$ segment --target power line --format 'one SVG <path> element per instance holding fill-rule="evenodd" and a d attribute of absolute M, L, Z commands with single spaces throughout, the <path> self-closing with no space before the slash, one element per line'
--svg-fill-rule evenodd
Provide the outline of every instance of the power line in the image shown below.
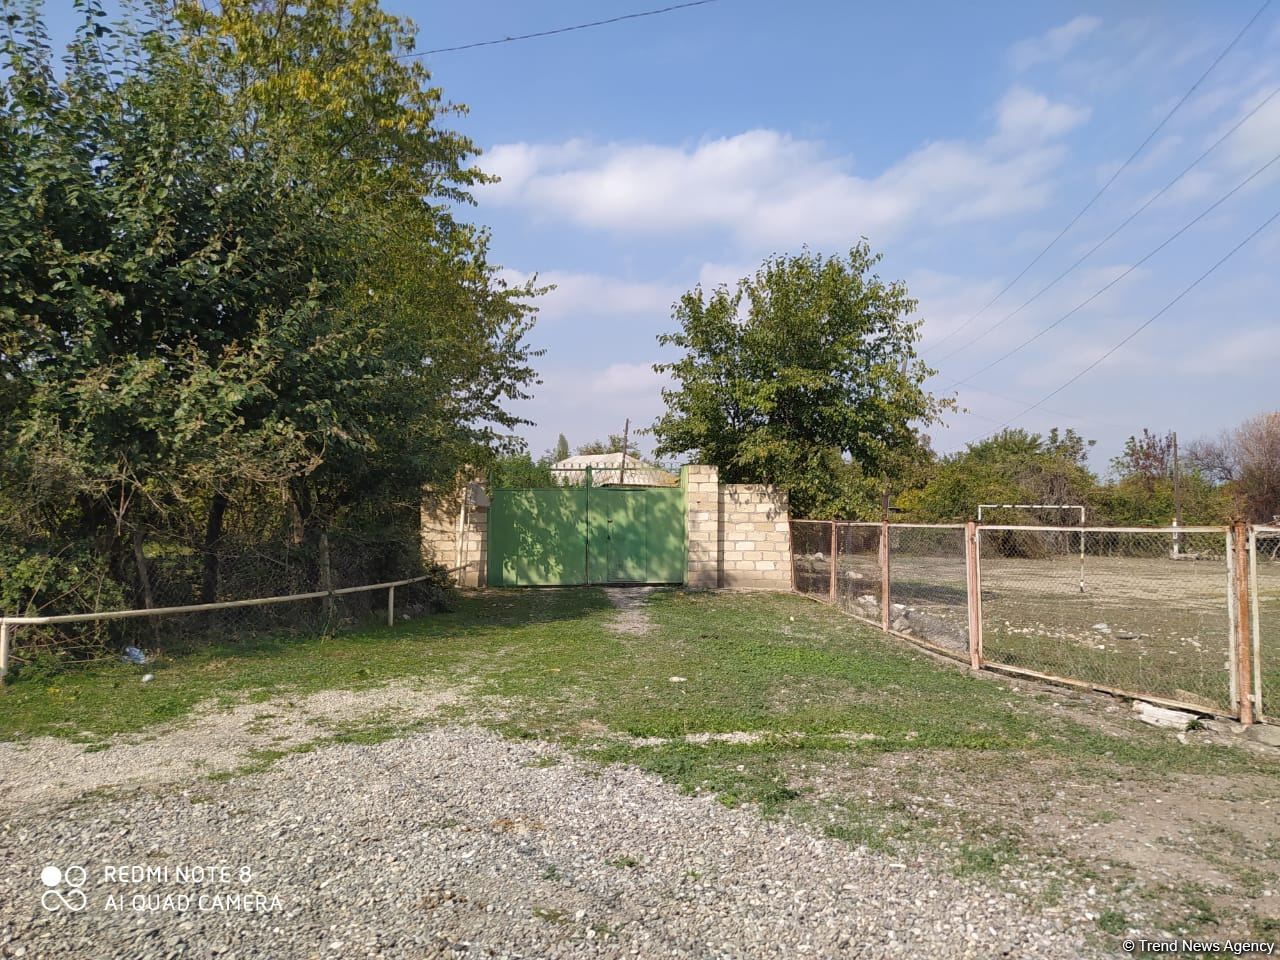
<path fill-rule="evenodd" d="M 1278 153 L 1185 224 L 1174 233 L 1098 290 L 1057 319 L 986 365 L 962 379 L 947 382 L 946 387 L 961 386 L 966 384 L 1020 351 L 1055 328 L 1124 279 L 1259 176 L 1280 160 L 1280 153 Z"/>
<path fill-rule="evenodd" d="M 661 8 L 622 15 L 610 18 L 520 35 L 398 55 L 398 60 L 433 54 L 460 51 L 550 36 L 607 25 L 625 21 L 649 17 L 713 3 L 719 0 L 694 0 Z"/>
<path fill-rule="evenodd" d="M 1229 137 L 1255 115 L 1280 92 L 1280 87 L 1276 87 L 1252 109 L 1179 173 L 1072 264 L 1001 320 L 942 357 L 937 362 L 942 363 L 981 341 L 1036 300 L 1072 272 L 1167 192 Z"/>
<path fill-rule="evenodd" d="M 995 432 L 1009 427 L 1014 421 L 1039 408 L 1046 402 L 1065 390 L 1122 348 L 1171 308 L 1280 217 L 1280 210 L 1278 210 L 1149 318 L 1136 327 L 1117 343 L 1066 381 L 1034 403 L 1002 424 Z M 986 434 L 970 442 L 977 442 L 991 434 Z"/>
<path fill-rule="evenodd" d="M 1130 165 L 1174 115 L 1187 101 L 1209 75 L 1236 45 L 1269 6 L 1272 0 L 1265 0 L 1252 17 L 1156 126 L 1094 195 L 1038 254 L 1007 284 L 989 301 L 959 327 L 930 348 L 935 349 L 952 338 L 980 316 L 1006 293 L 1033 267 L 1038 263 L 1102 196 L 1115 181 Z"/>

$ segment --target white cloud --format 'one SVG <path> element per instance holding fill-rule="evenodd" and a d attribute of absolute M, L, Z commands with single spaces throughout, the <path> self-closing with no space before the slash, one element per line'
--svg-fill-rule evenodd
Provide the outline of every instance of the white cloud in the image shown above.
<path fill-rule="evenodd" d="M 590 381 L 590 390 L 595 395 L 643 395 L 656 397 L 661 389 L 668 381 L 667 376 L 654 372 L 652 365 L 622 362 L 612 364 L 592 377 Z"/>
<path fill-rule="evenodd" d="M 1276 96 L 1263 104 L 1256 114 L 1249 118 L 1224 144 L 1228 161 L 1237 167 L 1243 168 L 1257 166 L 1274 156 L 1280 139 L 1280 96 Z M 1258 91 L 1240 103 L 1238 114 L 1229 122 L 1233 125 L 1248 112 L 1255 109 L 1270 91 Z"/>
<path fill-rule="evenodd" d="M 1091 111 L 1085 107 L 1076 107 L 1051 101 L 1043 95 L 1022 87 L 1015 87 L 1007 92 L 997 107 L 999 134 L 1012 143 L 1036 143 L 1061 136 L 1089 120 Z"/>
<path fill-rule="evenodd" d="M 1042 63 L 1060 61 L 1084 39 L 1096 31 L 1102 21 L 1097 17 L 1081 15 L 1066 23 L 1047 31 L 1039 36 L 1020 41 L 1011 48 L 1010 59 L 1016 69 L 1025 70 Z"/>
<path fill-rule="evenodd" d="M 1057 103 L 1018 87 L 1000 103 L 997 131 L 984 142 L 938 141 L 924 145 L 873 178 L 854 175 L 850 158 L 830 155 L 821 142 L 797 139 L 778 130 L 758 129 L 689 146 L 646 144 L 503 144 L 490 150 L 486 167 L 504 180 L 479 192 L 480 202 L 517 206 L 592 228 L 658 234 L 698 230 L 726 231 L 747 247 L 772 249 L 798 243 L 851 243 L 863 234 L 877 238 L 922 222 L 940 224 L 995 218 L 1041 208 L 1049 198 L 1048 174 L 1062 161 L 1063 149 L 1051 141 L 1087 120 L 1089 111 Z"/>
<path fill-rule="evenodd" d="M 554 289 L 536 302 L 545 318 L 569 315 L 615 316 L 624 315 L 656 315 L 662 317 L 669 315 L 671 305 L 681 291 L 672 286 L 660 283 L 632 281 L 600 274 L 554 270 L 536 274 L 504 269 L 500 278 L 511 284 L 522 284 L 532 279 L 539 286 L 554 285 Z"/>
<path fill-rule="evenodd" d="M 1276 338 L 1273 327 L 1259 327 L 1219 336 L 1200 348 L 1180 355 L 1181 367 L 1187 373 L 1200 376 L 1219 374 L 1238 374 L 1244 371 L 1263 372 L 1274 367 L 1280 360 L 1280 339 Z"/>

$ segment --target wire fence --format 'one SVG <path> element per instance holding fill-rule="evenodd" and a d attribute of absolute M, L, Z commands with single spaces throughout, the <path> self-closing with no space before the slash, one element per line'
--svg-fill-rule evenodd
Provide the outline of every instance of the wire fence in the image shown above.
<path fill-rule="evenodd" d="M 924 527 L 891 525 L 889 529 L 890 613 L 890 628 L 893 632 L 921 640 L 967 659 L 969 655 L 966 576 L 965 532 L 963 527 L 952 526 Z"/>
<path fill-rule="evenodd" d="M 1253 644 L 1255 684 L 1259 713 L 1270 721 L 1280 720 L 1280 526 L 1252 528 L 1250 542 L 1250 586 L 1251 608 L 1250 613 Z"/>
<path fill-rule="evenodd" d="M 888 632 L 974 665 L 1045 678 L 1226 716 L 1267 715 L 1268 693 L 1280 690 L 1280 527 L 1175 527 L 1152 529 L 987 524 L 947 525 L 813 521 L 793 521 L 794 590 L 828 602 Z"/>
<path fill-rule="evenodd" d="M 1000 527 L 978 529 L 984 657 L 989 661 L 1191 704 L 1213 712 L 1230 712 L 1234 706 L 1230 666 L 1232 646 L 1227 530 L 1176 533 Z"/>

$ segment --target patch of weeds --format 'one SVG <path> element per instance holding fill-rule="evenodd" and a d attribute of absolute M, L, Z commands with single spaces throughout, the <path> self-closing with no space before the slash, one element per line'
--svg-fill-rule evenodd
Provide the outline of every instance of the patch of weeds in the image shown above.
<path fill-rule="evenodd" d="M 1200 890 L 1190 887 L 1184 887 L 1179 890 L 1182 909 L 1186 911 L 1180 922 L 1181 933 L 1196 934 L 1218 923 L 1218 918 L 1210 901 Z"/>
<path fill-rule="evenodd" d="M 540 874 L 541 879 L 549 881 L 556 881 L 562 879 L 562 875 L 554 864 L 544 868 Z"/>
<path fill-rule="evenodd" d="M 1115 936 L 1121 935 L 1127 927 L 1127 917 L 1124 912 L 1113 909 L 1106 909 L 1099 914 L 1096 921 L 1098 926 L 1106 933 Z"/>
<path fill-rule="evenodd" d="M 135 788 L 108 785 L 89 789 L 67 801 L 65 807 L 72 808 L 89 805 L 95 805 L 99 803 L 123 798 L 134 792 Z"/>
<path fill-rule="evenodd" d="M 861 846 L 879 852 L 887 852 L 889 845 L 886 838 L 880 828 L 863 819 L 857 819 L 825 826 L 824 831 L 826 836 L 857 846 Z"/>
<path fill-rule="evenodd" d="M 566 924 L 570 922 L 570 917 L 566 912 L 557 908 L 549 907 L 539 906 L 533 908 L 532 913 L 534 917 L 547 922 L 557 924 Z"/>
<path fill-rule="evenodd" d="M 547 768 L 559 765 L 562 761 L 557 757 L 550 755 L 543 755 L 532 760 L 523 762 L 521 766 L 528 768 Z"/>
<path fill-rule="evenodd" d="M 641 862 L 637 859 L 629 855 L 624 855 L 606 861 L 608 865 L 618 868 L 630 869 L 639 867 Z"/>
<path fill-rule="evenodd" d="M 973 845 L 966 843 L 959 846 L 957 853 L 957 864 L 956 871 L 959 876 L 997 875 L 1003 866 L 1016 861 L 1018 853 L 1017 845 L 1012 840 L 1002 839 L 989 844 Z"/>

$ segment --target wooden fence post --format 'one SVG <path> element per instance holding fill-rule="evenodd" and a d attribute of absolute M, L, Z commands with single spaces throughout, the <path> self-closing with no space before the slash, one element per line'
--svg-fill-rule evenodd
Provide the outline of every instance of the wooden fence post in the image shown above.
<path fill-rule="evenodd" d="M 829 599 L 834 604 L 838 604 L 837 581 L 838 574 L 837 569 L 838 532 L 837 523 L 833 520 L 831 524 L 829 571 Z"/>
<path fill-rule="evenodd" d="M 0 620 L 0 684 L 8 673 L 9 663 L 10 626 L 7 622 Z"/>
<path fill-rule="evenodd" d="M 976 522 L 967 521 L 965 531 L 966 587 L 970 665 L 973 670 L 980 670 L 982 665 L 982 640 L 981 587 L 979 563 L 978 530 Z"/>
<path fill-rule="evenodd" d="M 333 590 L 332 570 L 330 556 L 330 546 L 328 533 L 326 529 L 320 533 L 318 545 L 318 556 L 320 587 L 327 595 L 323 602 L 323 608 L 325 613 L 326 629 L 332 626 L 335 618 L 336 606 Z"/>
<path fill-rule="evenodd" d="M 879 546 L 879 563 L 881 579 L 881 628 L 886 632 L 890 631 L 891 619 L 890 544 L 890 527 L 888 521 L 882 521 Z"/>
<path fill-rule="evenodd" d="M 1236 613 L 1235 622 L 1237 636 L 1233 639 L 1236 645 L 1237 693 L 1240 723 L 1247 726 L 1254 722 L 1252 653 L 1249 590 L 1248 526 L 1245 521 L 1237 520 L 1232 523 L 1232 547 L 1234 554 L 1234 584 Z"/>
<path fill-rule="evenodd" d="M 394 627 L 395 623 L 395 586 L 393 585 L 388 588 L 387 615 L 387 620 L 388 626 Z"/>

